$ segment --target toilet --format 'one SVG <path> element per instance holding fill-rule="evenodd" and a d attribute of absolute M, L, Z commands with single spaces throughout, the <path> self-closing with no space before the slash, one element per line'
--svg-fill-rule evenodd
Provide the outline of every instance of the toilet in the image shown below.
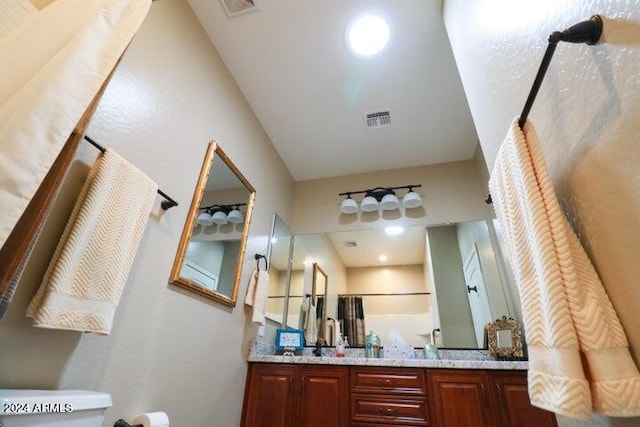
<path fill-rule="evenodd" d="M 112 402 L 110 394 L 92 391 L 76 390 L 34 390 L 0 389 L 0 426 L 5 427 L 103 427 L 104 411 L 111 406 Z"/>

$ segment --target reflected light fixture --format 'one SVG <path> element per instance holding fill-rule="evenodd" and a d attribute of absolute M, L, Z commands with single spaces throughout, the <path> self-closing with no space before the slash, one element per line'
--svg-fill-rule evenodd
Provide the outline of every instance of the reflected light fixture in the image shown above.
<path fill-rule="evenodd" d="M 380 208 L 384 211 L 389 211 L 398 209 L 402 206 L 406 209 L 412 209 L 422 206 L 422 200 L 419 194 L 412 189 L 422 186 L 418 184 L 416 185 L 410 185 L 395 187 L 378 187 L 371 189 L 345 192 L 338 195 L 346 197 L 340 205 L 340 213 L 349 215 L 357 213 L 358 211 L 367 212 L 375 212 Z M 404 189 L 408 190 L 402 199 L 402 204 L 394 190 L 402 190 Z M 355 194 L 365 194 L 359 206 L 356 200 L 351 197 Z"/>
<path fill-rule="evenodd" d="M 246 203 L 237 203 L 239 204 L 225 205 L 214 205 L 202 207 L 199 209 L 204 210 L 196 217 L 196 224 L 203 226 L 210 226 L 214 224 L 223 225 L 228 223 L 239 224 L 244 222 L 244 214 L 238 209 L 242 206 L 246 206 Z"/>
<path fill-rule="evenodd" d="M 383 254 L 382 253 L 379 257 L 379 261 L 384 262 L 388 261 L 387 260 L 387 256 Z"/>
<path fill-rule="evenodd" d="M 208 210 L 204 210 L 203 212 L 200 212 L 195 221 L 196 225 L 199 225 L 204 227 L 213 225 L 213 222 L 212 217 Z"/>

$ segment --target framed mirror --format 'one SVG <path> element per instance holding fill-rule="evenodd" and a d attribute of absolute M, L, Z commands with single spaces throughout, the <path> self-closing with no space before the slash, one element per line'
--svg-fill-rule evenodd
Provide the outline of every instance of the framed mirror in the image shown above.
<path fill-rule="evenodd" d="M 485 327 L 485 333 L 488 349 L 490 354 L 497 357 L 500 360 L 508 360 L 521 359 L 523 356 L 521 330 L 519 323 L 511 318 L 507 319 L 504 315 L 502 319 L 498 319 L 494 322 L 488 323 Z"/>
<path fill-rule="evenodd" d="M 328 282 L 328 276 L 317 263 L 313 263 L 312 298 L 315 304 L 317 317 L 318 341 L 324 346 L 327 342 L 326 336 L 327 314 L 327 308 Z"/>
<path fill-rule="evenodd" d="M 170 283 L 187 289 L 207 298 L 232 307 L 236 304 L 239 283 L 255 195 L 255 189 L 216 143 L 212 141 L 208 147 L 185 224 L 171 274 Z"/>

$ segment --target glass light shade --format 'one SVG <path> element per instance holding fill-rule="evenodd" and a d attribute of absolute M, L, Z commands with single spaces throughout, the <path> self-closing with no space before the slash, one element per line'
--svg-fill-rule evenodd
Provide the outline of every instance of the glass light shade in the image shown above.
<path fill-rule="evenodd" d="M 373 212 L 377 210 L 378 208 L 378 201 L 372 196 L 365 196 L 361 202 L 361 203 L 360 207 L 363 212 Z"/>
<path fill-rule="evenodd" d="M 346 214 L 352 214 L 357 213 L 359 209 L 358 205 L 356 201 L 350 197 L 349 197 L 344 200 L 343 201 L 340 208 L 341 213 Z"/>
<path fill-rule="evenodd" d="M 212 216 L 206 211 L 202 211 L 197 217 L 195 222 L 196 224 L 204 227 L 205 226 L 211 226 L 213 223 Z"/>
<path fill-rule="evenodd" d="M 402 202 L 404 207 L 409 209 L 414 208 L 418 208 L 416 207 L 422 206 L 422 200 L 419 194 L 411 190 L 403 197 L 403 201 Z"/>
<path fill-rule="evenodd" d="M 212 216 L 212 220 L 215 224 L 222 225 L 227 224 L 228 221 L 227 216 L 223 211 L 216 211 Z"/>
<path fill-rule="evenodd" d="M 359 17 L 352 22 L 347 29 L 346 34 L 346 38 L 349 49 L 358 56 L 366 57 L 370 57 L 382 51 L 387 45 L 389 41 L 391 33 L 389 25 L 384 18 L 375 14 L 369 14 Z"/>
<path fill-rule="evenodd" d="M 391 193 L 389 193 L 384 196 L 381 201 L 381 206 L 383 210 L 394 210 L 399 208 L 400 207 L 400 203 L 396 195 Z"/>
<path fill-rule="evenodd" d="M 228 221 L 232 223 L 237 224 L 242 223 L 244 220 L 244 216 L 240 210 L 238 209 L 232 209 L 227 216 Z"/>

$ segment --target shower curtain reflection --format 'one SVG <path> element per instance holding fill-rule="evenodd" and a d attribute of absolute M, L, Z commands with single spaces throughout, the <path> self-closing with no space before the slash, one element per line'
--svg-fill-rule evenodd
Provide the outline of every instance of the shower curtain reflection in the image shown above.
<path fill-rule="evenodd" d="M 348 338 L 349 345 L 354 346 L 364 346 L 366 331 L 364 319 L 364 310 L 362 297 L 358 296 L 338 296 L 338 320 L 340 323 L 343 336 Z"/>

